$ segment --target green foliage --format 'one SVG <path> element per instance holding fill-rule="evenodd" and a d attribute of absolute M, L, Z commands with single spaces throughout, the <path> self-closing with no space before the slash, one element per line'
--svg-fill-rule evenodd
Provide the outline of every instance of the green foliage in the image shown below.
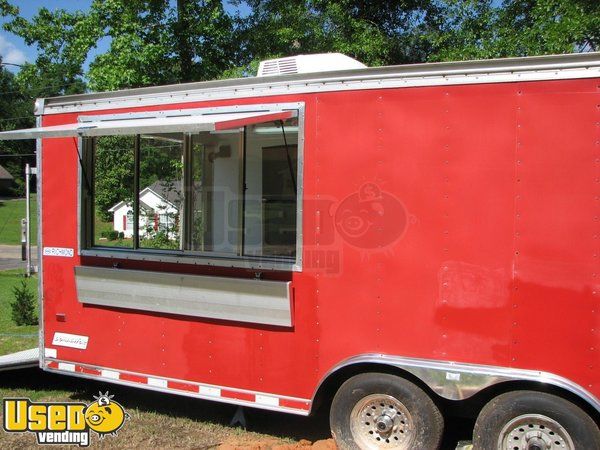
<path fill-rule="evenodd" d="M 428 60 L 446 60 L 480 59 L 519 56 L 566 53 L 582 50 L 594 50 L 600 47 L 600 3 L 596 0 L 505 0 L 499 4 L 491 1 L 459 0 L 447 0 L 443 5 L 442 13 L 445 20 L 441 25 L 439 30 L 429 36 L 434 48 Z"/>
<path fill-rule="evenodd" d="M 134 138 L 130 136 L 105 136 L 97 139 L 94 169 L 94 191 L 97 215 L 104 221 L 111 221 L 111 214 L 107 211 L 117 203 L 121 201 L 133 202 L 134 150 Z"/>
<path fill-rule="evenodd" d="M 233 66 L 239 49 L 235 35 L 233 18 L 224 12 L 222 0 L 179 0 L 175 6 L 167 0 L 94 0 L 87 11 L 49 10 L 43 7 L 31 21 L 19 16 L 18 9 L 1 0 L 0 13 L 11 18 L 5 25 L 5 29 L 23 38 L 28 45 L 35 45 L 39 51 L 35 65 L 25 65 L 19 76 L 22 85 L 31 91 L 36 91 L 36 97 L 83 91 L 86 87 L 83 78 L 83 66 L 91 51 L 103 39 L 109 40 L 110 46 L 107 52 L 96 56 L 91 62 L 87 77 L 93 90 L 110 90 L 185 81 L 213 79 Z"/>
<path fill-rule="evenodd" d="M 14 75 L 3 67 L 0 67 L 0 131 L 7 131 L 22 128 L 32 127 L 35 123 L 32 111 L 30 97 L 22 91 Z M 24 171 L 25 163 L 34 164 L 35 158 L 31 156 L 21 156 L 34 154 L 35 145 L 34 141 L 0 141 L 0 154 L 12 156 L 0 158 L 0 164 L 8 170 L 14 178 L 15 182 L 8 192 L 2 192 L 1 195 L 11 195 L 17 197 L 23 197 L 25 192 Z"/>
<path fill-rule="evenodd" d="M 24 270 L 20 269 L 18 270 L 8 270 L 0 271 L 0 355 L 6 354 L 35 347 L 38 341 L 38 327 L 34 325 L 30 326 L 17 326 L 12 319 L 12 309 L 10 305 L 14 300 L 12 289 L 23 281 L 27 284 L 37 299 L 37 284 L 38 280 L 37 275 L 28 278 L 24 277 Z"/>
<path fill-rule="evenodd" d="M 4 29 L 13 33 L 23 38 L 27 45 L 36 45 L 38 52 L 38 57 L 35 64 L 26 64 L 19 73 L 18 80 L 23 90 L 29 93 L 34 98 L 83 92 L 85 85 L 82 77 L 83 73 L 83 65 L 90 49 L 94 48 L 102 32 L 96 14 L 89 14 L 78 11 L 72 13 L 61 9 L 51 11 L 46 8 L 40 8 L 37 14 L 30 22 L 17 14 L 19 9 L 15 8 L 6 15 L 13 19 L 4 24 Z"/>
<path fill-rule="evenodd" d="M 12 292 L 14 296 L 14 300 L 11 304 L 12 314 L 12 319 L 18 326 L 29 325 L 38 325 L 38 320 L 35 313 L 36 303 L 34 294 L 30 291 L 25 280 L 21 280 L 20 286 L 13 286 Z"/>
<path fill-rule="evenodd" d="M 140 243 L 141 247 L 145 248 L 164 249 L 179 249 L 179 242 L 178 237 L 172 238 L 174 239 L 169 239 L 167 232 L 163 231 L 154 232 L 150 230 L 147 235 L 147 237 L 142 239 Z"/>
<path fill-rule="evenodd" d="M 120 233 L 115 230 L 102 230 L 100 234 L 101 236 L 102 237 L 107 239 L 110 241 L 114 241 L 118 239 L 123 239 L 123 236 L 120 236 L 124 233 L 120 232 Z"/>
<path fill-rule="evenodd" d="M 306 0 L 298 2 L 290 2 L 283 0 L 248 0 L 252 14 L 240 20 L 251 62 L 269 57 L 286 56 L 292 54 L 322 52 L 342 52 L 372 66 L 425 61 L 431 45 L 421 37 L 428 35 L 442 19 L 439 14 L 440 9 L 437 1 L 395 0 L 387 2 L 383 8 L 381 3 L 351 0 L 333 2 L 322 0 Z"/>

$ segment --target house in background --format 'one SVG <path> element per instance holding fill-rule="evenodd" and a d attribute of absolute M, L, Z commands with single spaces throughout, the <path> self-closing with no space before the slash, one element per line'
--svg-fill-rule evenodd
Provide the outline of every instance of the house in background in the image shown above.
<path fill-rule="evenodd" d="M 4 167 L 0 165 L 0 195 L 8 194 L 10 189 L 14 182 L 14 178 Z"/>
<path fill-rule="evenodd" d="M 177 233 L 179 224 L 179 212 L 182 199 L 181 190 L 181 179 L 170 182 L 159 180 L 142 190 L 139 195 L 140 211 L 140 221 L 139 234 L 142 239 L 160 231 L 166 232 L 169 238 L 174 238 Z M 132 238 L 134 224 L 133 203 L 129 201 L 122 201 L 107 210 L 113 214 L 113 229 L 118 232 L 123 232 L 126 238 Z"/>

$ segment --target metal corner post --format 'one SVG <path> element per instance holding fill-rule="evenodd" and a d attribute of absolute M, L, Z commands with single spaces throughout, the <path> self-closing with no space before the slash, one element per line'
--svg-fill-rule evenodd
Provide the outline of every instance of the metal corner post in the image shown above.
<path fill-rule="evenodd" d="M 30 195 L 31 197 L 30 188 L 30 175 L 37 175 L 37 168 L 32 168 L 28 162 L 25 169 L 25 180 L 26 202 L 26 223 L 25 234 L 26 236 L 25 240 L 26 246 L 26 276 L 30 277 L 32 273 L 35 273 L 35 268 L 32 264 L 31 253 L 31 215 L 30 210 L 31 206 Z"/>

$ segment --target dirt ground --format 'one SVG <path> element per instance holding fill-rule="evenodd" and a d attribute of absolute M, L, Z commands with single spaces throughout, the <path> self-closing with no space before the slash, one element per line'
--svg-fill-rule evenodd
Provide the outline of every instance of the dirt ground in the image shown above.
<path fill-rule="evenodd" d="M 336 448 L 329 431 L 326 411 L 310 417 L 304 417 L 248 408 L 244 408 L 246 428 L 229 425 L 237 410 L 236 406 L 121 386 L 42 372 L 38 368 L 8 372 L 0 372 L 0 397 L 27 397 L 34 401 L 77 401 L 88 403 L 94 400 L 93 396 L 108 390 L 131 416 L 115 437 L 108 436 L 101 440 L 93 433 L 91 447 L 106 449 L 156 448 L 160 449 L 279 450 L 308 449 L 331 450 Z M 0 431 L 0 449 L 25 449 L 37 447 L 35 436 L 30 433 L 25 434 Z M 454 449 L 458 439 L 465 439 L 464 433 L 450 432 L 443 449 Z M 462 428 L 449 424 L 452 430 Z M 51 445 L 52 450 L 62 447 Z M 463 431 L 469 429 L 469 424 Z M 78 448 L 73 446 L 64 448 Z"/>

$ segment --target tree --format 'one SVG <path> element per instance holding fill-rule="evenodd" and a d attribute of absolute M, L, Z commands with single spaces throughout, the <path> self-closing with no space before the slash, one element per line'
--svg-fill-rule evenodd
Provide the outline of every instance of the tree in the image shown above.
<path fill-rule="evenodd" d="M 449 60 L 478 59 L 549 54 L 568 53 L 584 50 L 596 50 L 600 48 L 600 3 L 596 0 L 505 0 L 501 2 L 468 0 L 447 0 L 443 5 L 442 13 L 445 19 L 440 28 L 429 37 L 434 46 L 429 60 Z"/>
<path fill-rule="evenodd" d="M 245 69 L 248 73 L 261 59 L 300 53 L 340 51 L 371 66 L 445 60 L 481 59 L 510 56 L 522 56 L 598 49 L 600 44 L 600 3 L 596 0 L 429 0 L 423 1 L 395 0 L 384 3 L 361 0 L 342 0 L 334 2 L 323 0 L 305 0 L 297 2 L 288 2 L 284 0 L 247 0 L 251 10 L 249 16 L 241 20 L 247 59 Z"/>
<path fill-rule="evenodd" d="M 252 12 L 247 17 L 239 19 L 243 33 L 246 63 L 266 58 L 301 53 L 326 52 L 341 52 L 360 60 L 368 65 L 398 64 L 423 61 L 428 53 L 428 44 L 423 38 L 429 29 L 436 26 L 440 20 L 437 1 L 398 0 L 388 1 L 384 8 L 380 3 L 361 0 L 343 0 L 336 2 L 321 0 L 306 0 L 299 2 L 290 2 L 283 0 L 247 0 Z"/>
<path fill-rule="evenodd" d="M 134 139 L 130 136 L 106 136 L 98 139 L 95 153 L 94 176 L 94 196 L 96 213 L 103 221 L 109 221 L 111 216 L 107 210 L 120 201 L 133 202 L 133 190 L 134 182 L 133 178 L 134 168 Z"/>
<path fill-rule="evenodd" d="M 12 319 L 18 326 L 27 325 L 38 325 L 38 320 L 35 312 L 36 306 L 36 302 L 34 294 L 29 289 L 26 282 L 22 280 L 19 286 L 14 286 L 13 289 L 14 300 L 11 304 L 11 313 Z"/>
<path fill-rule="evenodd" d="M 1 66 L 2 60 L 0 57 L 0 132 L 33 126 L 34 122 L 31 99 L 21 91 L 13 73 Z M 7 194 L 22 196 L 24 192 L 24 167 L 27 162 L 32 163 L 36 160 L 33 156 L 24 156 L 34 154 L 35 144 L 31 141 L 0 141 L 0 164 L 6 168 L 13 176 L 15 180 L 15 184 Z"/>
<path fill-rule="evenodd" d="M 185 81 L 214 79 L 236 64 L 237 47 L 233 19 L 225 12 L 221 0 L 178 0 L 175 7 L 167 0 L 94 0 L 88 11 L 69 12 L 61 9 L 52 12 L 43 7 L 31 21 L 20 16 L 17 8 L 2 0 L 5 6 L 0 12 L 12 19 L 3 27 L 26 40 L 27 45 L 36 45 L 38 52 L 36 63 L 23 69 L 19 77 L 31 92 L 35 89 L 35 80 L 52 80 L 51 86 L 61 87 L 56 93 L 69 93 L 85 89 L 83 67 L 92 50 L 103 39 L 110 41 L 108 50 L 89 61 L 89 70 L 86 75 L 92 90 L 109 90 Z M 38 96 L 47 96 L 47 92 L 37 88 Z"/>
<path fill-rule="evenodd" d="M 36 45 L 38 50 L 38 56 L 35 64 L 26 64 L 18 74 L 17 80 L 23 91 L 34 98 L 83 92 L 85 88 L 83 77 L 83 65 L 90 49 L 96 45 L 100 32 L 99 26 L 95 15 L 81 12 L 70 13 L 64 10 L 50 11 L 46 8 L 41 8 L 36 16 L 30 21 L 18 16 L 19 10 L 15 7 L 1 9 L 3 15 L 13 19 L 4 25 L 5 29 L 23 38 L 27 45 Z"/>

